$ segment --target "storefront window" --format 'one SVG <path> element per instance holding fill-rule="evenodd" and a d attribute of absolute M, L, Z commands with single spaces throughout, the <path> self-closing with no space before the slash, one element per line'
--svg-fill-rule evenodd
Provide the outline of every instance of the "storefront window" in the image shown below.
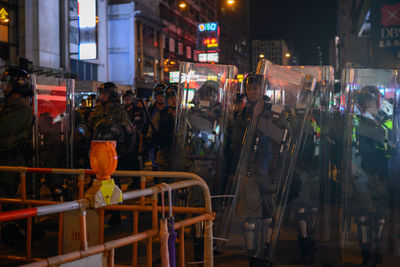
<path fill-rule="evenodd" d="M 143 57 L 144 63 L 144 67 L 143 72 L 144 76 L 150 77 L 154 77 L 154 58 L 149 56 L 145 56 Z"/>

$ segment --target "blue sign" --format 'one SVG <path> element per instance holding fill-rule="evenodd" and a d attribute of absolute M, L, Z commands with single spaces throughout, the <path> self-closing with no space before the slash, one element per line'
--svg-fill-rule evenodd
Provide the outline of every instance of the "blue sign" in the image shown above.
<path fill-rule="evenodd" d="M 203 23 L 198 25 L 199 29 L 200 32 L 207 31 L 216 31 L 218 27 L 218 23 L 210 22 L 212 23 Z"/>

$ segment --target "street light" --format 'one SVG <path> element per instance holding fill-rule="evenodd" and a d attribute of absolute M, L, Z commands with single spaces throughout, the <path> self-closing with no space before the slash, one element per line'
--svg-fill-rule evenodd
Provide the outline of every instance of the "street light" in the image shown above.
<path fill-rule="evenodd" d="M 225 2 L 229 5 L 231 5 L 235 4 L 235 0 L 228 0 Z"/>
<path fill-rule="evenodd" d="M 290 53 L 286 53 L 285 55 L 288 59 L 289 57 L 290 59 L 291 55 Z"/>
<path fill-rule="evenodd" d="M 264 58 L 265 57 L 264 54 L 260 54 L 259 57 L 260 58 Z"/>
<path fill-rule="evenodd" d="M 185 9 L 187 5 L 186 2 L 182 1 L 181 1 L 178 6 L 182 9 Z"/>

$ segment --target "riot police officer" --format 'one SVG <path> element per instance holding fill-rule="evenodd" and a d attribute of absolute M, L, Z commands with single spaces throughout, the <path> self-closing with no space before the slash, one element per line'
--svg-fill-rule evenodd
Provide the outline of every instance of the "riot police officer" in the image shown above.
<path fill-rule="evenodd" d="M 352 183 L 353 187 L 352 204 L 352 208 L 358 228 L 359 245 L 362 251 L 363 259 L 362 266 L 373 266 L 382 262 L 381 250 L 384 227 L 387 221 L 388 200 L 388 191 L 387 184 L 389 176 L 390 148 L 388 141 L 390 139 L 392 128 L 391 118 L 381 110 L 381 94 L 375 86 L 364 86 L 356 95 L 356 108 L 359 114 L 354 115 L 353 134 Z"/>
<path fill-rule="evenodd" d="M 147 139 L 152 141 L 153 143 L 158 149 L 156 156 L 156 163 L 160 171 L 161 170 L 170 170 L 171 166 L 171 157 L 170 155 L 172 147 L 174 128 L 176 112 L 177 97 L 176 96 L 177 88 L 174 84 L 166 87 L 165 92 L 167 103 L 168 105 L 159 112 L 155 114 L 154 118 L 152 120 L 152 127 L 150 127 L 147 135 Z"/>
<path fill-rule="evenodd" d="M 114 83 L 110 82 L 104 83 L 98 88 L 100 103 L 96 108 L 93 114 L 89 119 L 89 128 L 92 140 L 115 140 L 117 144 L 116 148 L 118 156 L 118 170 L 134 170 L 134 161 L 133 157 L 135 156 L 134 150 L 136 135 L 134 127 L 127 113 L 124 108 L 119 102 L 117 87 Z M 109 222 L 110 225 L 115 225 L 121 222 L 119 211 L 116 212 L 112 212 L 112 216 Z M 118 185 L 120 180 L 116 179 Z"/>
<path fill-rule="evenodd" d="M 130 160 L 126 163 L 131 165 L 131 170 L 140 170 L 139 152 L 142 142 L 142 132 L 145 115 L 144 110 L 137 107 L 137 103 L 133 91 L 127 89 L 122 97 L 123 103 L 133 125 L 134 125 L 136 132 L 136 139 L 135 146 L 130 155 Z M 140 187 L 139 182 L 139 177 L 133 177 L 131 183 L 128 188 L 131 189 L 136 189 Z"/>
<path fill-rule="evenodd" d="M 304 139 L 302 151 L 298 158 L 298 162 L 294 174 L 294 181 L 292 185 L 290 197 L 293 198 L 292 204 L 295 210 L 295 218 L 298 229 L 298 237 L 301 255 L 301 264 L 310 264 L 314 263 L 314 255 L 316 251 L 316 246 L 313 237 L 318 222 L 319 204 L 320 176 L 320 149 L 319 145 L 320 129 L 317 119 L 316 113 L 312 113 L 306 121 L 304 132 Z"/>
<path fill-rule="evenodd" d="M 24 69 L 18 68 L 9 68 L 2 74 L 0 88 L 3 92 L 5 99 L 4 105 L 0 111 L 0 165 L 19 166 L 26 166 L 29 158 L 33 156 L 32 134 L 33 118 L 32 108 L 26 102 L 26 97 L 34 96 L 29 74 Z M 17 173 L 12 173 L 2 172 L 0 175 L 0 197 L 13 197 L 17 192 L 19 181 L 19 177 Z"/>
<path fill-rule="evenodd" d="M 0 83 L 0 91 L 3 92 L 5 99 L 0 109 L 0 165 L 13 166 L 26 166 L 33 155 L 32 132 L 33 122 L 34 118 L 31 106 L 26 102 L 26 98 L 33 96 L 33 89 L 28 72 L 21 68 L 10 67 L 6 71 L 2 73 Z M 18 173 L 6 172 L 0 172 L 0 197 L 13 198 L 17 192 L 20 179 Z M 25 237 L 15 222 L 3 225 L 1 236 L 3 241 L 8 245 L 23 248 L 25 244 Z M 3 209 L 12 207 L 7 207 L 3 206 Z"/>
<path fill-rule="evenodd" d="M 128 114 L 133 124 L 134 121 L 132 112 L 135 106 L 135 98 L 134 94 L 132 90 L 126 90 L 122 96 L 122 100 L 124 107 Z"/>
<path fill-rule="evenodd" d="M 146 135 L 149 130 L 153 127 L 150 122 L 152 121 L 156 114 L 165 108 L 165 92 L 166 85 L 163 83 L 159 83 L 154 86 L 153 91 L 153 98 L 155 101 L 149 108 L 148 110 L 149 114 L 148 123 L 149 124 L 145 125 Z M 146 140 L 146 151 L 148 151 L 148 156 L 152 163 L 152 170 L 158 170 L 158 167 L 156 163 L 156 157 L 158 148 L 154 147 L 154 143 L 150 140 Z"/>
<path fill-rule="evenodd" d="M 255 157 L 258 161 L 253 161 L 253 164 L 249 163 L 248 170 L 248 177 L 244 178 L 243 191 L 240 197 L 239 202 L 240 212 L 245 219 L 244 225 L 246 248 L 248 253 L 250 266 L 267 266 L 271 263 L 265 260 L 272 240 L 272 228 L 274 199 L 276 191 L 273 184 L 263 184 L 261 180 L 267 181 L 266 176 L 261 179 L 257 179 L 257 168 L 270 164 L 272 155 L 267 150 L 255 151 Z M 242 139 L 252 119 L 256 104 L 260 97 L 262 76 L 254 73 L 249 73 L 243 81 L 244 87 L 244 92 L 247 98 L 247 104 L 243 111 L 238 113 L 234 125 L 232 133 L 232 147 L 233 151 L 240 151 Z M 265 143 L 269 142 L 268 138 L 259 136 L 260 147 Z M 278 145 L 274 144 L 275 148 Z"/>
<path fill-rule="evenodd" d="M 220 86 L 218 82 L 210 80 L 204 82 L 200 88 L 195 93 L 193 101 L 195 106 L 191 110 L 190 116 L 191 134 L 201 137 L 195 139 L 196 143 L 192 143 L 193 154 L 200 155 L 215 154 L 215 150 L 218 149 L 220 140 L 219 139 L 221 124 L 221 111 L 222 106 L 221 101 Z M 201 175 L 203 177 L 209 177 L 209 175 Z M 197 171 L 194 172 L 200 175 Z"/>
<path fill-rule="evenodd" d="M 132 151 L 136 140 L 131 138 L 135 136 L 135 130 L 133 125 L 131 122 L 127 113 L 123 107 L 119 102 L 117 88 L 116 84 L 109 82 L 104 83 L 98 88 L 100 103 L 96 108 L 94 112 L 89 119 L 89 130 L 91 133 L 91 140 L 117 140 L 117 151 L 119 158 L 126 156 Z M 123 164 L 119 160 L 118 166 L 120 170 Z"/>

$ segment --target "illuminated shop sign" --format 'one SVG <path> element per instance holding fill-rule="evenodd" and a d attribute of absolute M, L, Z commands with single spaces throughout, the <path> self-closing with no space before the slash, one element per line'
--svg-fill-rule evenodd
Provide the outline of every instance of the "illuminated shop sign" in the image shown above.
<path fill-rule="evenodd" d="M 96 0 L 78 0 L 79 29 L 79 59 L 97 59 L 97 51 L 96 28 Z"/>
<path fill-rule="evenodd" d="M 197 51 L 206 53 L 209 52 L 218 52 L 219 50 L 219 44 L 220 28 L 218 22 L 211 22 L 207 23 L 202 23 L 198 24 L 197 31 Z"/>
<path fill-rule="evenodd" d="M 1 8 L 0 11 L 0 22 L 4 24 L 8 24 L 9 20 L 10 20 L 9 18 L 9 14 L 6 10 L 5 8 Z"/>
<path fill-rule="evenodd" d="M 198 25 L 198 26 L 200 32 L 207 31 L 216 31 L 218 27 L 218 23 L 202 23 Z"/>
<path fill-rule="evenodd" d="M 180 80 L 180 72 L 178 71 L 173 71 L 169 72 L 169 82 L 172 83 L 178 83 L 180 82 L 179 78 Z M 185 81 L 186 79 L 186 74 L 184 73 L 182 73 L 182 78 L 181 76 L 182 81 Z"/>
<path fill-rule="evenodd" d="M 371 1 L 371 5 L 370 7 L 371 11 L 370 15 L 371 27 L 372 51 L 374 54 L 374 58 L 379 62 L 386 62 L 382 64 L 387 65 L 388 60 L 387 56 L 392 55 L 393 59 L 399 60 L 400 54 L 400 3 L 395 3 L 395 1 L 387 0 L 382 0 L 378 1 Z"/>
<path fill-rule="evenodd" d="M 218 62 L 219 60 L 219 53 L 217 52 L 215 53 L 199 53 L 198 56 L 198 61 L 201 62 Z"/>

